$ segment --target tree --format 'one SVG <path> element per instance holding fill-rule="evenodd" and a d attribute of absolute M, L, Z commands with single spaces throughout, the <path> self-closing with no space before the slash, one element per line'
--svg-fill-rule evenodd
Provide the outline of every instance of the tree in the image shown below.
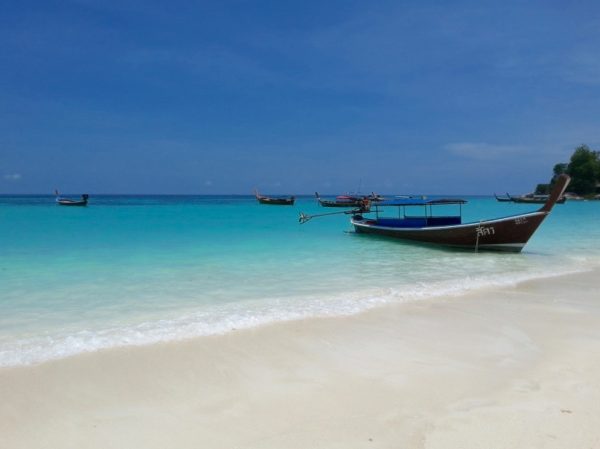
<path fill-rule="evenodd" d="M 567 173 L 568 169 L 568 164 L 566 163 L 559 163 L 555 165 L 553 171 L 554 175 L 554 179 L 562 174 Z"/>
<path fill-rule="evenodd" d="M 587 145 L 582 145 L 576 148 L 567 167 L 566 171 L 572 178 L 569 190 L 571 190 L 580 195 L 589 195 L 595 193 L 597 184 L 600 179 L 600 153 L 596 151 L 592 151 Z M 557 171 L 562 170 L 564 164 L 557 164 L 554 168 L 554 174 L 557 175 Z"/>

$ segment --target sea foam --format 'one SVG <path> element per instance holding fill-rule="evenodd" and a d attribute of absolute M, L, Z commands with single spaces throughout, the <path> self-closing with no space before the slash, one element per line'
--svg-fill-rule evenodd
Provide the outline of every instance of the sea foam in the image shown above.
<path fill-rule="evenodd" d="M 446 297 L 454 297 L 478 290 L 512 286 L 530 280 L 554 277 L 588 271 L 581 266 L 577 270 L 573 267 L 508 275 L 500 274 L 432 282 L 420 282 L 392 287 L 368 289 L 358 292 L 319 298 L 307 296 L 299 297 L 271 298 L 267 300 L 206 306 L 201 310 L 172 319 L 161 319 L 125 326 L 91 330 L 83 330 L 66 334 L 58 333 L 41 337 L 32 337 L 11 342 L 0 343 L 0 366 L 4 367 L 35 364 L 85 353 L 126 346 L 140 346 L 186 340 L 204 336 L 224 334 L 228 332 L 282 322 L 311 318 L 354 315 L 379 306 Z"/>

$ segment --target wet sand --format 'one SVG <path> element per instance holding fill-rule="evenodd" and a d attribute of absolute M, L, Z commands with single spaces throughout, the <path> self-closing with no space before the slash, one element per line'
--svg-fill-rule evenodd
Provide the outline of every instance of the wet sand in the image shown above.
<path fill-rule="evenodd" d="M 600 273 L 592 272 L 526 282 L 514 287 L 474 291 L 462 296 L 437 298 L 383 307 L 350 317 L 311 319 L 277 324 L 184 342 L 103 351 L 32 366 L 0 369 L 0 448 L 303 448 L 596 448 L 600 443 Z"/>

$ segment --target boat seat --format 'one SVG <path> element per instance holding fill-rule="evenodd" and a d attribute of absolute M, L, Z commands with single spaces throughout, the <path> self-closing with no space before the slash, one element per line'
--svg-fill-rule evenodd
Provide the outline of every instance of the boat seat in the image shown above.
<path fill-rule="evenodd" d="M 394 218 L 380 218 L 376 221 L 378 226 L 392 227 L 415 228 L 422 227 L 426 225 L 426 217 L 406 217 L 402 219 Z"/>
<path fill-rule="evenodd" d="M 415 228 L 431 226 L 443 226 L 461 224 L 461 216 L 437 216 L 435 217 L 406 217 L 402 219 L 394 218 L 380 218 L 376 221 L 376 225 L 388 227 L 411 228 Z"/>
<path fill-rule="evenodd" d="M 461 224 L 461 216 L 436 216 L 434 217 L 428 217 L 427 222 L 427 226 L 441 226 Z"/>

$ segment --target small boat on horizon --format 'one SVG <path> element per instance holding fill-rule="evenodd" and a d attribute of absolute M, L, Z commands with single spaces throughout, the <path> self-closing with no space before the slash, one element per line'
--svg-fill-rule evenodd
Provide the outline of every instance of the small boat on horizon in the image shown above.
<path fill-rule="evenodd" d="M 275 205 L 294 205 L 295 200 L 295 196 L 283 197 L 274 197 L 264 196 L 259 194 L 258 190 L 255 189 L 255 196 L 257 200 L 260 204 Z"/>
<path fill-rule="evenodd" d="M 506 197 L 499 197 L 495 192 L 494 195 L 497 201 L 500 202 L 512 202 L 512 200 L 511 196 L 507 193 L 506 192 Z"/>
<path fill-rule="evenodd" d="M 566 199 L 570 201 L 584 201 L 587 199 L 573 192 L 567 192 L 562 196 Z"/>
<path fill-rule="evenodd" d="M 88 202 L 89 196 L 88 194 L 82 194 L 81 199 L 77 200 L 62 197 L 57 190 L 55 190 L 56 200 L 56 204 L 63 206 L 87 206 Z"/>
<path fill-rule="evenodd" d="M 372 194 L 366 197 L 368 199 L 372 202 L 379 202 L 384 201 L 387 199 L 381 195 L 380 195 L 373 192 L 371 193 Z"/>
<path fill-rule="evenodd" d="M 380 202 L 385 200 L 385 198 L 373 192 L 369 195 L 339 195 L 333 200 L 322 199 L 317 191 L 315 193 L 317 200 L 322 207 L 335 207 L 346 208 L 359 207 L 363 202 L 366 199 L 373 202 Z"/>
<path fill-rule="evenodd" d="M 511 201 L 515 203 L 543 204 L 546 203 L 550 195 L 545 194 L 541 195 L 530 193 L 529 194 L 517 196 L 509 196 Z M 561 195 L 561 197 L 556 200 L 556 204 L 564 204 L 566 200 L 565 196 Z"/>
<path fill-rule="evenodd" d="M 356 209 L 337 213 L 352 214 L 351 223 L 357 233 L 384 236 L 420 243 L 472 250 L 489 250 L 509 252 L 520 252 L 563 194 L 570 180 L 569 176 L 561 175 L 555 184 L 552 192 L 547 199 L 543 207 L 536 211 L 501 218 L 481 220 L 476 222 L 462 223 L 462 207 L 467 201 L 463 199 L 421 199 L 413 198 L 392 200 L 374 204 L 373 211 L 370 202 L 366 200 Z M 433 215 L 433 207 L 459 205 L 459 214 Z M 398 212 L 393 217 L 383 217 L 382 209 L 389 206 L 398 208 Z M 312 215 L 300 214 L 300 223 L 304 223 L 314 217 L 337 214 L 333 213 Z M 407 207 L 410 211 L 420 207 L 422 214 L 406 214 Z M 364 216 L 375 212 L 375 217 Z"/>

